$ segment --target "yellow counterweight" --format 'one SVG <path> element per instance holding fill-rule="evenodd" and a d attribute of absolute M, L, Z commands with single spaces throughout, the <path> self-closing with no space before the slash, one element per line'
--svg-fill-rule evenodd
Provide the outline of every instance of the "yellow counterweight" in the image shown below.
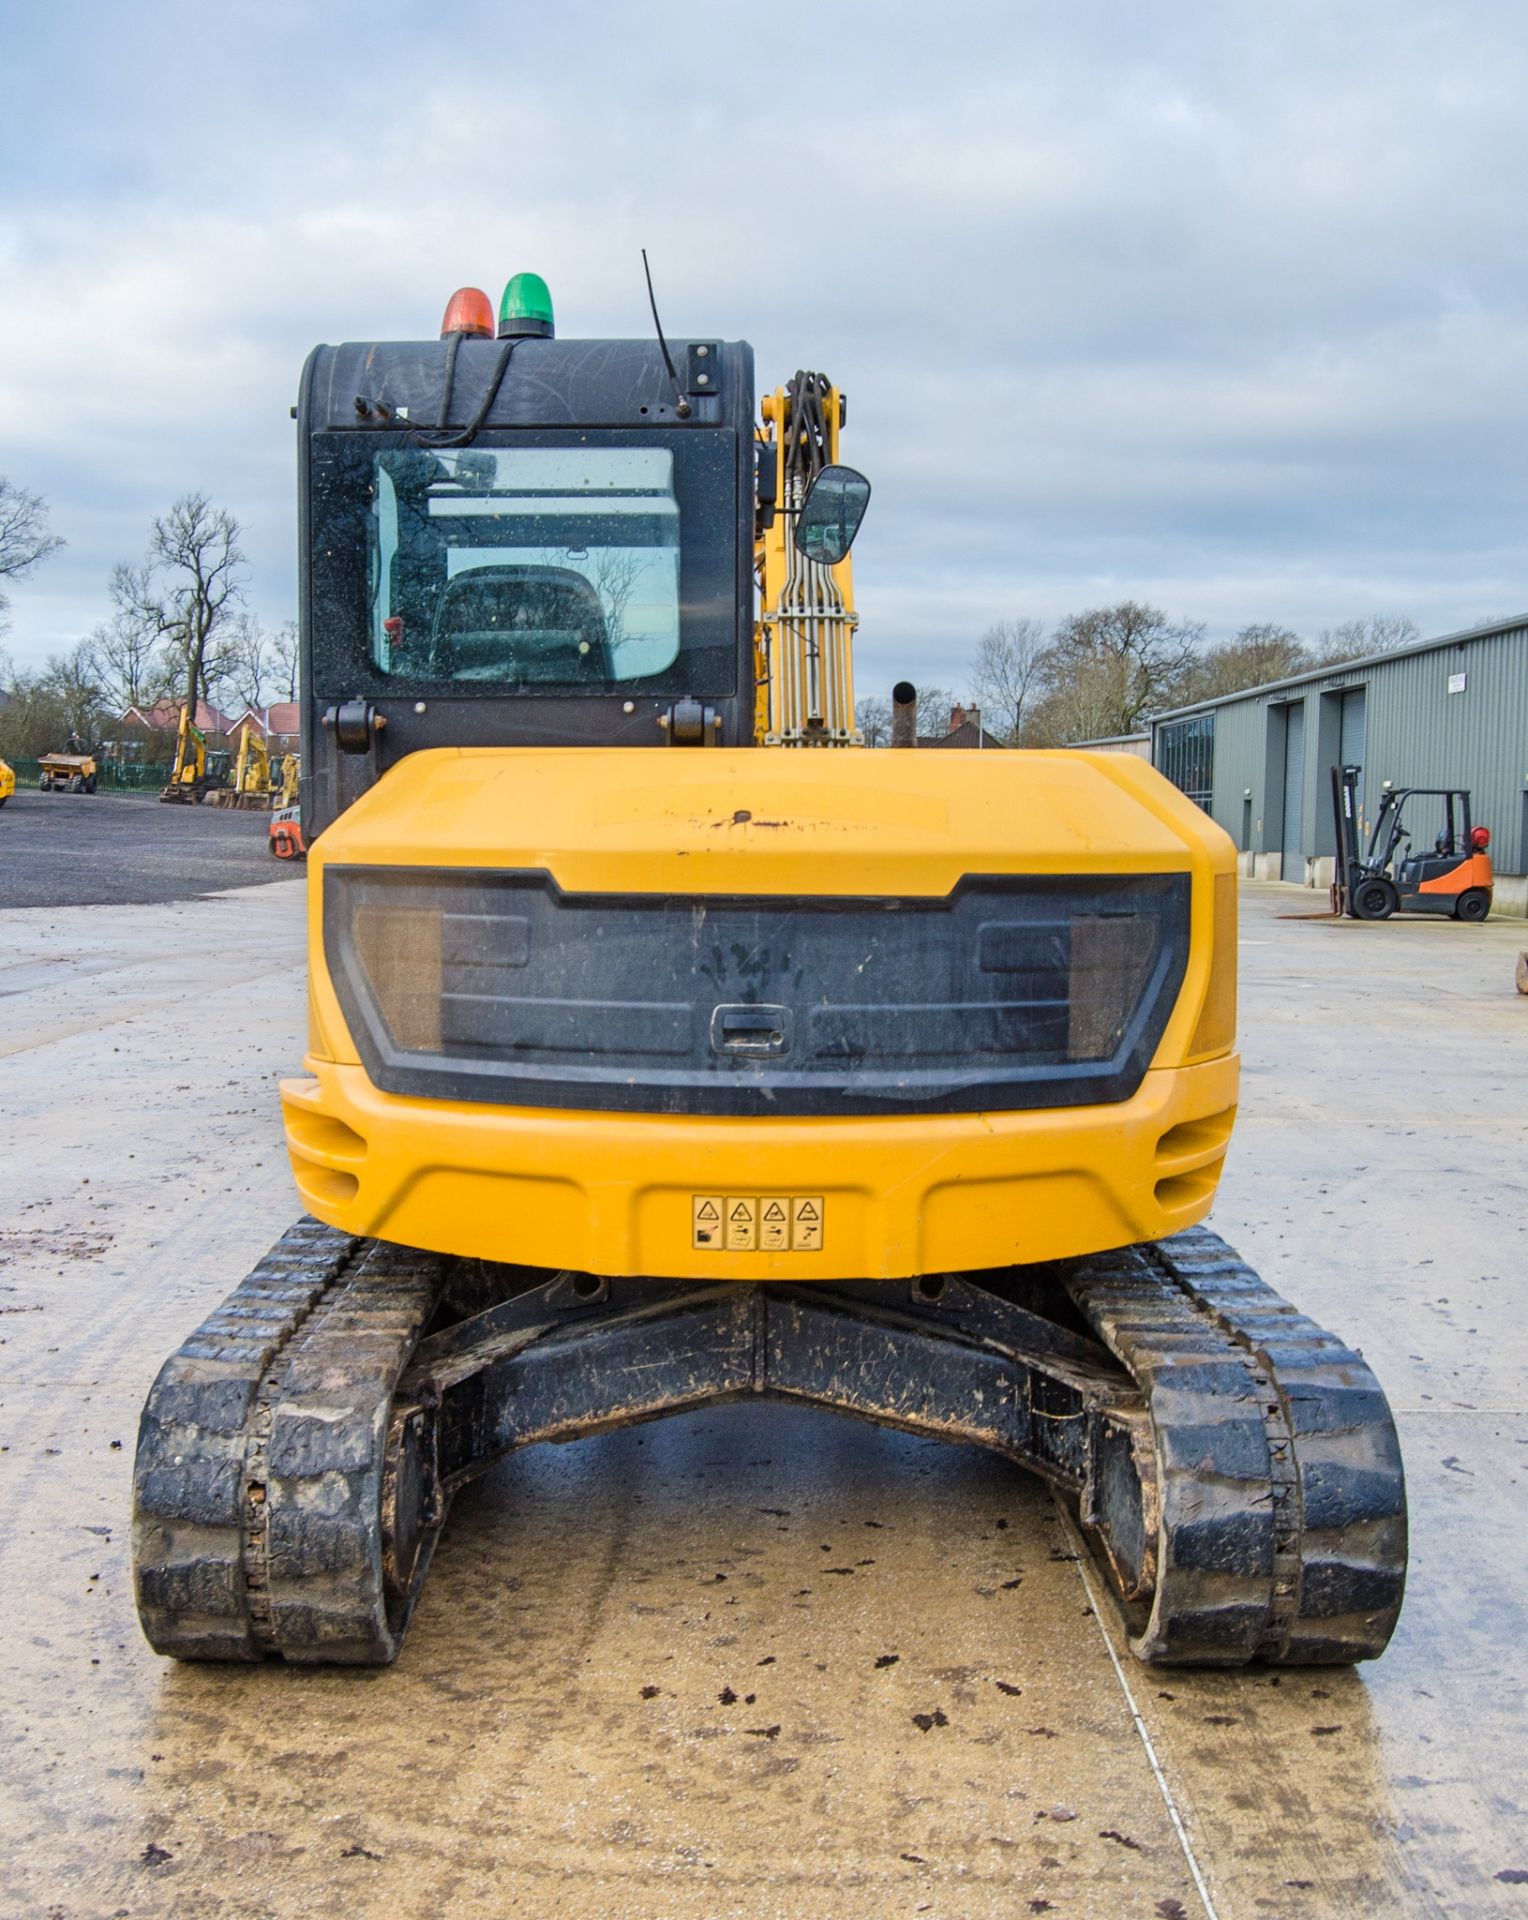
<path fill-rule="evenodd" d="M 359 1234 L 467 1256 L 619 1274 L 750 1280 L 910 1276 L 1094 1252 L 1181 1230 L 1207 1213 L 1227 1146 L 1236 1105 L 1234 852 L 1225 834 L 1158 774 L 1133 758 L 1079 753 L 918 756 L 870 752 L 806 755 L 744 748 L 666 755 L 601 750 L 439 750 L 412 755 L 391 770 L 315 842 L 310 860 L 311 1029 L 306 1075 L 282 1087 L 291 1164 L 304 1205 L 322 1220 Z M 677 1097 L 666 1111 L 439 1090 L 493 1059 L 510 1076 L 534 1047 L 575 1062 L 578 969 L 637 937 L 621 901 L 652 907 L 672 931 L 694 1004 L 677 987 L 624 969 L 595 1041 L 648 1050 L 632 1069 L 633 1088 L 694 1042 L 708 1066 L 733 1020 L 743 1045 L 768 1053 L 782 1037 L 747 1002 L 749 983 L 773 966 L 769 999 L 795 1000 L 796 1058 L 808 1065 L 818 987 L 792 989 L 792 962 L 780 954 L 707 942 L 707 915 L 752 902 L 760 942 L 804 939 L 801 912 L 869 913 L 862 983 L 845 998 L 874 1001 L 884 934 L 973 888 L 1008 883 L 1060 903 L 1038 929 L 978 915 L 941 988 L 931 977 L 923 1000 L 951 997 L 957 973 L 978 1003 L 1006 998 L 1018 1008 L 996 1015 L 989 1004 L 906 1007 L 907 1032 L 1027 1019 L 1038 970 L 1073 999 L 1054 1042 L 1079 1057 L 1091 1043 L 1079 1023 L 1085 993 L 1126 975 L 1147 977 L 1111 933 L 1128 911 L 1101 897 L 1177 887 L 1184 908 L 1159 1034 L 1124 1097 L 1037 1104 L 1023 1086 L 1004 1109 L 696 1112 L 696 1101 Z M 491 888 L 530 876 L 552 901 L 542 922 L 499 910 Z M 898 1009 L 848 1008 L 846 1018 L 890 1013 L 892 1053 L 902 1044 Z"/>

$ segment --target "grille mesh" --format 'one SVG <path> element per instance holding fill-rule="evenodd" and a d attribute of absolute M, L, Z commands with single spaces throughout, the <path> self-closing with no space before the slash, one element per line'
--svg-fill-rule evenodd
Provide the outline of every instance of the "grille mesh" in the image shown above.
<path fill-rule="evenodd" d="M 325 871 L 325 954 L 348 1024 L 371 1078 L 386 1091 L 521 1105 L 686 1112 L 852 1113 L 1030 1108 L 1126 1099 L 1139 1083 L 1177 996 L 1187 953 L 1189 876 L 969 877 L 945 899 L 564 894 L 546 873 L 339 867 Z"/>

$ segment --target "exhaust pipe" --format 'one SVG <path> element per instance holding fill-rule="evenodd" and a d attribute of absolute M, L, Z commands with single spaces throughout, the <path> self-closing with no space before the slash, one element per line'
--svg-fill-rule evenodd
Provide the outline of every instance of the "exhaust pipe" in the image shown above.
<path fill-rule="evenodd" d="M 915 686 L 906 680 L 894 684 L 892 694 L 891 747 L 896 748 L 911 748 L 917 745 L 916 721 L 917 693 Z"/>

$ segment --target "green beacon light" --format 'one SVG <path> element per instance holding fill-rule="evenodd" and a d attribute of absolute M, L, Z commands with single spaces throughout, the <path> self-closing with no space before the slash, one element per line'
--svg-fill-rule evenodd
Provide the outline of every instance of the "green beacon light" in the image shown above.
<path fill-rule="evenodd" d="M 545 281 L 536 273 L 522 272 L 512 276 L 505 286 L 500 305 L 497 338 L 534 337 L 553 337 L 555 332 L 551 297 Z"/>

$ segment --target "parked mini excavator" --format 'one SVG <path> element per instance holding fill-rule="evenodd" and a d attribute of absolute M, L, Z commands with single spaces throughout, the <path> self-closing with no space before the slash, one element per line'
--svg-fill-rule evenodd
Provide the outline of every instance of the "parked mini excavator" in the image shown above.
<path fill-rule="evenodd" d="M 267 741 L 247 720 L 242 731 L 235 761 L 231 790 L 234 806 L 252 810 L 268 810 L 278 789 L 278 782 Z"/>
<path fill-rule="evenodd" d="M 200 803 L 209 793 L 225 790 L 228 784 L 231 754 L 227 749 L 208 749 L 204 732 L 194 721 L 190 704 L 182 703 L 170 780 L 159 794 L 161 802 L 176 804 Z"/>
<path fill-rule="evenodd" d="M 1406 1537 L 1401 1461 L 1386 1401 L 1360 1356 L 1280 1299 L 1200 1222 L 1211 1206 L 1237 1107 L 1235 853 L 1222 831 L 1152 769 L 1130 758 L 1077 752 L 970 755 L 863 751 L 854 730 L 850 545 L 869 487 L 838 461 L 844 397 L 826 376 L 802 372 L 754 411 L 752 350 L 738 342 L 559 341 L 544 283 L 516 275 L 498 315 L 474 289 L 453 297 L 439 341 L 321 346 L 307 361 L 299 403 L 305 831 L 309 854 L 311 1027 L 304 1072 L 281 1089 L 293 1173 L 307 1213 L 161 1370 L 143 1413 L 135 1472 L 135 1591 L 150 1643 L 178 1658 L 380 1664 L 396 1656 L 453 1492 L 508 1450 L 752 1395 L 778 1396 L 993 1449 L 1041 1475 L 1074 1510 L 1148 1662 L 1350 1662 L 1382 1651 L 1401 1607 Z"/>

